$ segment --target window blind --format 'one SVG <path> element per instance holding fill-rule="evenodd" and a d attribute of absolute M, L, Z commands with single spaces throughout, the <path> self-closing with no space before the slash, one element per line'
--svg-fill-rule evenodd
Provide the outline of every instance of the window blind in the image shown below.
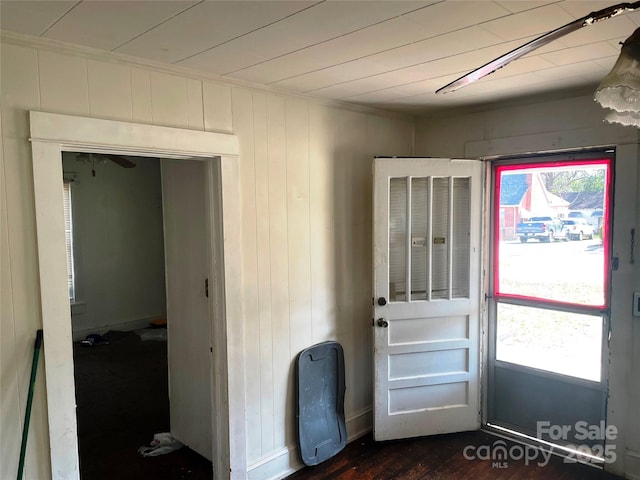
<path fill-rule="evenodd" d="M 73 302 L 75 298 L 74 279 L 73 245 L 73 229 L 72 214 L 71 191 L 71 182 L 65 180 L 64 185 L 63 194 L 65 231 L 67 272 L 69 295 L 70 302 Z"/>

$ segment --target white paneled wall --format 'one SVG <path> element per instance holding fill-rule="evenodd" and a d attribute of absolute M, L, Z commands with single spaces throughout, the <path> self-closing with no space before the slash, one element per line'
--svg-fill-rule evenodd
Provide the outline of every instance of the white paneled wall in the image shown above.
<path fill-rule="evenodd" d="M 35 332 L 41 327 L 39 308 L 34 209 L 33 184 L 28 138 L 28 109 L 40 107 L 37 51 L 22 47 L 13 47 L 3 44 L 1 53 L 0 80 L 2 91 L 2 158 L 3 182 L 0 186 L 3 211 L 0 218 L 6 219 L 6 229 L 1 232 L 2 308 L 0 322 L 1 375 L 0 380 L 0 453 L 0 478 L 15 478 L 20 448 L 20 439 L 29 383 L 29 377 Z M 26 454 L 25 479 L 49 478 L 48 444 L 44 377 L 41 370 L 37 380 L 31 421 L 33 425 Z M 39 367 L 43 368 L 45 362 L 41 361 Z"/>
<path fill-rule="evenodd" d="M 347 371 L 347 418 L 356 417 L 351 432 L 370 427 L 368 414 L 371 404 L 370 334 L 371 270 L 371 158 L 374 152 L 411 151 L 412 127 L 410 123 L 386 119 L 379 124 L 378 117 L 318 105 L 300 99 L 235 88 L 232 96 L 233 130 L 240 138 L 241 163 L 240 167 L 243 216 L 243 253 L 247 404 L 249 470 L 251 478 L 263 478 L 281 473 L 275 466 L 288 463 L 289 447 L 295 445 L 294 414 L 294 361 L 298 352 L 310 345 L 330 339 L 338 340 L 345 349 Z M 386 135 L 374 139 L 373 127 L 384 124 Z"/>
<path fill-rule="evenodd" d="M 130 67 L 130 74 L 131 95 L 132 103 L 132 122 L 152 124 L 151 78 L 150 72 L 136 68 Z M 116 89 L 112 89 L 110 93 L 113 95 Z"/>
<path fill-rule="evenodd" d="M 245 377 L 248 469 L 253 477 L 280 476 L 298 464 L 295 456 L 293 363 L 298 352 L 311 344 L 331 339 L 344 344 L 347 372 L 346 412 L 352 436 L 370 427 L 371 387 L 370 321 L 371 283 L 371 156 L 376 155 L 412 155 L 413 121 L 371 112 L 356 112 L 308 99 L 236 86 L 175 71 L 125 63 L 107 54 L 88 56 L 55 46 L 37 47 L 25 41 L 3 39 L 1 54 L 2 115 L 0 251 L 2 291 L 1 344 L 1 440 L 0 478 L 15 477 L 34 335 L 40 325 L 33 189 L 27 110 L 39 110 L 194 129 L 235 133 L 240 141 L 243 297 L 237 300 L 243 304 L 246 372 L 230 372 Z M 30 433 L 25 479 L 50 479 L 45 387 L 41 370 L 38 380 Z"/>
<path fill-rule="evenodd" d="M 75 57 L 56 52 L 39 50 L 37 67 L 39 72 L 39 85 L 41 97 L 41 103 L 40 108 L 45 111 L 86 116 L 90 114 L 91 109 L 89 96 L 87 59 Z M 108 101 L 112 98 L 123 94 L 123 87 L 114 85 L 114 96 L 102 97 L 94 97 L 91 103 L 101 104 Z M 128 90 L 128 85 L 124 90 Z"/>
<path fill-rule="evenodd" d="M 125 65 L 113 64 L 92 60 L 87 60 L 87 80 L 90 105 L 90 115 L 106 119 L 122 119 L 123 114 L 127 120 L 133 120 L 133 102 L 132 97 L 133 85 L 130 68 Z M 121 86 L 120 90 L 112 87 L 113 86 Z"/>

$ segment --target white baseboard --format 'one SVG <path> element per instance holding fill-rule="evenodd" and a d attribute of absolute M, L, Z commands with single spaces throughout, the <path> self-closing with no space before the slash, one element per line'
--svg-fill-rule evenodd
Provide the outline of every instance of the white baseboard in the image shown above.
<path fill-rule="evenodd" d="M 367 434 L 372 431 L 373 423 L 373 415 L 372 408 L 367 408 L 356 413 L 346 420 L 346 424 L 348 437 L 348 442 L 351 442 Z"/>
<path fill-rule="evenodd" d="M 268 456 L 262 458 L 247 467 L 247 476 L 249 480 L 274 480 L 281 479 L 304 467 L 299 458 L 297 446 L 293 445 L 281 449 Z M 346 420 L 346 426 L 349 443 L 363 436 L 371 431 L 372 427 L 372 409 L 368 408 L 356 413 Z"/>
<path fill-rule="evenodd" d="M 72 334 L 73 341 L 79 341 L 83 339 L 88 335 L 93 333 L 103 335 L 111 330 L 124 331 L 130 331 L 148 327 L 151 321 L 158 318 L 157 316 L 155 317 L 147 317 L 139 319 L 116 323 L 98 326 L 90 328 L 86 328 L 78 330 L 74 330 Z"/>
<path fill-rule="evenodd" d="M 272 480 L 281 479 L 304 467 L 298 456 L 297 446 L 286 447 L 276 452 L 269 456 L 261 458 L 260 460 L 247 467 L 247 478 L 250 480 Z"/>

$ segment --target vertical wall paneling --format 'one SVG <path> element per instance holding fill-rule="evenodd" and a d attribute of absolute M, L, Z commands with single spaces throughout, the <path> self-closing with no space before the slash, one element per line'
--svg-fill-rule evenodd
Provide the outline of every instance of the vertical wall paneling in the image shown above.
<path fill-rule="evenodd" d="M 93 117 L 132 120 L 132 89 L 130 68 L 124 65 L 93 60 L 89 59 L 87 63 L 90 112 Z"/>
<path fill-rule="evenodd" d="M 288 226 L 289 285 L 290 325 L 290 345 L 292 361 L 302 349 L 312 345 L 311 302 L 311 288 L 310 265 L 311 260 L 309 222 L 309 127 L 307 102 L 296 99 L 286 99 L 285 106 L 287 169 L 286 181 Z M 287 403 L 287 425 L 285 439 L 287 445 L 295 444 L 294 424 L 294 370 L 291 366 L 289 372 Z"/>
<path fill-rule="evenodd" d="M 425 119 L 420 121 L 416 127 L 415 145 L 416 153 L 420 152 L 431 151 L 428 155 L 443 158 L 465 158 L 466 148 L 466 143 L 470 141 L 479 141 L 487 139 L 485 135 L 485 130 L 486 126 L 483 113 L 476 113 L 456 118 L 455 123 L 455 128 L 465 140 L 456 141 L 452 142 L 450 131 L 452 126 L 449 121 L 440 121 L 430 122 Z"/>
<path fill-rule="evenodd" d="M 0 478 L 10 478 L 16 474 L 19 452 L 19 443 L 13 440 L 21 436 L 21 426 L 18 420 L 18 413 L 22 415 L 21 403 L 19 393 L 19 383 L 16 368 L 11 369 L 3 367 L 12 363 L 16 357 L 15 332 L 12 292 L 10 247 L 8 229 L 6 188 L 4 162 L 2 147 L 2 139 L 0 138 L 0 283 L 0 319 L 0 362 L 3 366 L 0 382 L 0 418 L 2 418 L 2 429 L 0 429 L 0 443 L 7 456 L 0 464 Z M 0 116 L 0 134 L 2 131 L 2 121 Z"/>
<path fill-rule="evenodd" d="M 189 104 L 187 88 L 188 79 L 172 75 L 154 72 L 151 72 L 151 90 L 152 110 L 153 124 L 158 125 L 189 128 Z"/>
<path fill-rule="evenodd" d="M 371 131 L 370 126 L 375 116 L 367 116 L 360 114 L 353 132 L 355 142 L 362 145 L 362 154 L 354 159 L 351 171 L 352 198 L 351 205 L 351 218 L 353 235 L 350 247 L 351 268 L 357 278 L 367 279 L 365 281 L 353 283 L 353 320 L 350 325 L 352 329 L 351 355 L 352 375 L 372 379 L 372 329 L 369 321 L 371 310 L 372 258 L 372 173 L 372 159 L 376 152 L 370 152 L 369 139 L 376 138 L 377 130 Z M 372 404 L 372 390 L 366 382 L 359 382 L 354 384 L 350 398 L 352 412 L 358 412 Z M 396 144 L 391 140 L 392 134 L 387 134 L 382 137 L 387 143 Z M 393 126 L 389 125 L 388 131 L 394 131 Z"/>
<path fill-rule="evenodd" d="M 255 92 L 253 96 L 254 158 L 256 209 L 256 234 L 258 289 L 258 329 L 259 345 L 260 389 L 261 447 L 262 455 L 268 454 L 274 450 L 273 434 L 274 428 L 273 411 L 273 349 L 271 277 L 270 211 L 269 194 L 268 133 L 266 97 L 265 93 Z"/>
<path fill-rule="evenodd" d="M 256 227 L 256 193 L 253 100 L 251 91 L 235 87 L 232 92 L 234 130 L 240 140 L 240 183 L 242 218 L 243 281 L 245 290 L 244 302 L 246 375 L 247 431 L 252 433 L 247 436 L 247 458 L 252 459 L 259 458 L 261 454 L 260 382 L 260 335 L 258 293 L 257 246 Z"/>
<path fill-rule="evenodd" d="M 86 115 L 90 114 L 88 85 L 87 62 L 85 58 L 44 50 L 39 51 L 40 86 L 42 109 L 46 111 L 69 114 Z"/>
<path fill-rule="evenodd" d="M 188 124 L 190 128 L 198 130 L 204 130 L 203 100 L 202 81 L 189 79 L 187 82 L 188 110 Z"/>
<path fill-rule="evenodd" d="M 226 353 L 230 363 L 229 395 L 245 408 L 230 405 L 231 457 L 218 459 L 219 465 L 230 460 L 233 474 L 242 477 L 249 467 L 253 478 L 279 477 L 299 466 L 295 452 L 293 364 L 298 351 L 311 344 L 331 339 L 342 342 L 347 356 L 347 418 L 358 417 L 359 433 L 371 425 L 365 413 L 370 406 L 370 394 L 368 329 L 360 324 L 364 310 L 369 315 L 369 220 L 362 212 L 367 211 L 370 153 L 409 154 L 395 149 L 413 135 L 411 120 L 359 113 L 305 99 L 208 80 L 204 81 L 119 61 L 88 59 L 85 55 L 54 46 L 39 48 L 24 40 L 3 41 L 1 54 L 2 98 L 3 200 L 0 223 L 6 225 L 0 259 L 3 263 L 2 370 L 2 475 L 18 465 L 11 448 L 4 448 L 4 438 L 20 434 L 34 331 L 41 327 L 32 165 L 28 125 L 29 109 L 191 129 L 237 133 L 241 156 L 222 160 L 221 175 L 230 175 L 241 183 L 238 189 L 224 191 L 225 209 L 242 222 L 228 237 L 225 230 L 225 264 L 235 265 L 225 278 L 233 288 L 226 300 L 228 350 L 216 353 L 219 365 Z M 27 457 L 26 479 L 46 480 L 51 474 L 47 410 L 44 375 L 38 378 Z M 13 312 L 7 314 L 6 297 Z M 70 472 L 74 465 L 61 465 Z M 48 394 L 57 394 L 50 384 Z"/>
<path fill-rule="evenodd" d="M 29 382 L 30 368 L 36 329 L 41 328 L 37 281 L 37 263 L 33 250 L 36 240 L 33 212 L 34 204 L 31 159 L 28 142 L 28 108 L 40 109 L 40 81 L 37 49 L 3 43 L 1 50 L 1 93 L 2 171 L 4 180 L 0 192 L 2 196 L 2 215 L 5 222 L 2 233 L 3 244 L 2 271 L 2 314 L 0 318 L 1 327 L 2 371 L 0 382 L 2 417 L 0 478 L 15 476 L 17 469 L 19 446 L 15 440 L 21 434 Z M 46 410 L 44 370 L 42 361 L 36 386 L 25 470 L 25 479 L 45 479 L 49 477 L 49 445 L 46 424 Z"/>
<path fill-rule="evenodd" d="M 9 44 L 2 44 L 0 60 L 1 61 L 0 70 L 1 99 L 3 123 L 3 138 L 18 138 L 24 143 L 28 136 L 28 115 L 26 109 L 40 109 L 40 87 L 38 57 L 38 50 Z M 5 155 L 5 161 L 15 161 L 14 157 Z"/>
<path fill-rule="evenodd" d="M 152 109 L 151 84 L 150 72 L 134 67 L 130 67 L 130 75 L 132 103 L 132 120 L 135 122 L 150 124 L 153 120 Z"/>
<path fill-rule="evenodd" d="M 361 282 L 371 284 L 370 278 L 353 281 L 351 277 L 355 260 L 353 256 L 354 252 L 361 251 L 361 246 L 355 245 L 353 224 L 354 220 L 354 197 L 353 172 L 359 153 L 366 147 L 355 139 L 362 139 L 359 133 L 358 114 L 353 112 L 339 112 L 335 124 L 336 154 L 334 175 L 332 180 L 335 199 L 335 218 L 334 243 L 336 250 L 335 286 L 339 311 L 337 322 L 337 339 L 343 346 L 345 358 L 345 374 L 347 381 L 354 378 L 354 373 L 360 377 L 360 372 L 355 372 L 354 355 L 353 323 L 357 321 L 355 303 L 355 283 Z M 345 398 L 345 411 L 353 412 L 353 398 L 352 389 L 348 389 Z"/>
<path fill-rule="evenodd" d="M 216 131 L 226 133 L 231 133 L 233 128 L 232 113 L 231 94 L 232 88 L 227 85 L 204 81 L 202 86 L 203 90 L 204 118 L 204 128 L 208 131 Z"/>
<path fill-rule="evenodd" d="M 609 343 L 609 396 L 607 404 L 607 423 L 617 427 L 619 431 L 615 442 L 618 462 L 605 465 L 605 469 L 619 475 L 626 474 L 628 478 L 640 478 L 640 441 L 637 436 L 639 430 L 637 422 L 639 418 L 637 400 L 640 396 L 640 384 L 637 373 L 639 356 L 634 347 L 640 343 L 637 318 L 632 316 L 628 302 L 633 296 L 634 282 L 637 286 L 637 268 L 631 263 L 630 240 L 630 229 L 635 228 L 638 232 L 639 210 L 630 207 L 635 204 L 638 193 L 638 145 L 630 144 L 617 146 L 616 152 L 614 194 L 614 206 L 625 204 L 625 208 L 614 208 L 613 217 L 612 244 L 613 256 L 620 256 L 619 268 L 611 274 L 611 337 Z"/>
<path fill-rule="evenodd" d="M 310 265 L 311 259 L 309 225 L 309 193 L 310 189 L 309 164 L 309 124 L 307 103 L 301 100 L 287 99 L 285 106 L 287 166 L 287 181 L 286 185 L 288 204 L 288 214 L 289 276 L 290 284 L 289 295 L 290 313 L 291 353 L 293 357 L 303 349 L 311 345 L 312 340 L 311 321 L 311 288 Z"/>
<path fill-rule="evenodd" d="M 399 156 L 401 151 L 403 155 L 410 155 L 413 151 L 413 123 L 403 120 L 398 120 L 378 115 L 369 115 L 367 119 L 367 128 L 368 132 L 367 136 L 370 141 L 367 143 L 369 156 Z"/>
<path fill-rule="evenodd" d="M 333 226 L 334 210 L 337 206 L 332 193 L 334 161 L 333 134 L 330 110 L 325 106 L 310 105 L 309 120 L 309 164 L 310 186 L 309 199 L 310 205 L 311 297 L 312 344 L 336 339 L 337 319 L 336 291 L 332 287 L 334 281 L 334 259 Z"/>
<path fill-rule="evenodd" d="M 268 138 L 268 153 L 270 228 L 270 252 L 272 303 L 273 359 L 274 418 L 273 423 L 276 427 L 273 432 L 275 447 L 286 447 L 285 430 L 290 427 L 287 421 L 287 413 L 291 413 L 291 407 L 287 403 L 287 393 L 289 389 L 289 370 L 292 365 L 292 355 L 289 342 L 290 337 L 289 326 L 290 309 L 289 304 L 289 276 L 287 196 L 286 186 L 287 178 L 287 163 L 285 117 L 285 101 L 283 97 L 269 94 L 267 98 Z"/>
<path fill-rule="evenodd" d="M 39 83 L 28 78 L 38 71 L 37 56 L 34 50 L 18 47 L 2 45 L 2 148 L 5 183 L 2 193 L 6 202 L 7 238 L 10 251 L 13 316 L 6 319 L 15 325 L 16 348 L 20 356 L 16 364 L 20 381 L 21 394 L 25 399 L 29 380 L 29 359 L 32 352 L 32 345 L 26 346 L 22 342 L 34 336 L 40 321 L 39 304 L 31 300 L 37 293 L 37 263 L 35 257 L 29 250 L 29 245 L 34 245 L 36 240 L 35 227 L 31 215 L 34 203 L 28 138 L 28 113 L 20 107 L 24 104 L 39 108 Z M 23 75 L 29 79 L 22 79 Z"/>

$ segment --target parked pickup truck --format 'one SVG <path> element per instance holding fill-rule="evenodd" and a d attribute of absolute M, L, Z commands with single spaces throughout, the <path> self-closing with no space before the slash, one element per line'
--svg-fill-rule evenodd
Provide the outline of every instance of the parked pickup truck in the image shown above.
<path fill-rule="evenodd" d="M 516 229 L 516 234 L 519 238 L 520 242 L 525 243 L 531 238 L 534 238 L 542 242 L 551 242 L 562 235 L 563 229 L 563 224 L 560 219 L 547 216 L 540 216 L 536 217 L 532 217 L 527 221 L 517 224 Z"/>

